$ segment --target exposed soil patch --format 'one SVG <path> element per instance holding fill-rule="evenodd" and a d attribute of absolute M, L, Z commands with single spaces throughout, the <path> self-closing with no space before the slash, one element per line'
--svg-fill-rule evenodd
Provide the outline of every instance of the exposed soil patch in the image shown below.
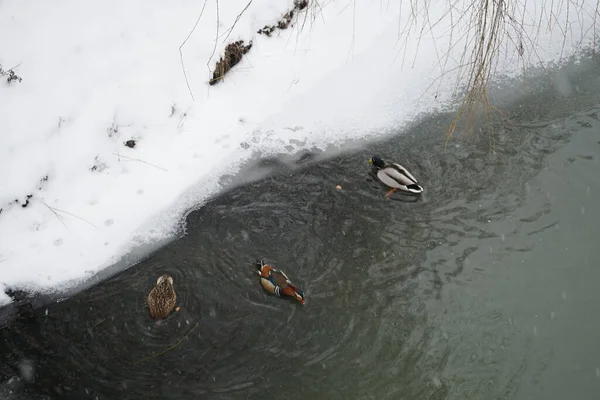
<path fill-rule="evenodd" d="M 30 200 L 33 196 L 32 194 L 28 194 L 26 197 L 25 201 L 21 206 L 22 208 L 26 208 L 29 204 Z"/>
<path fill-rule="evenodd" d="M 271 25 L 266 25 L 261 29 L 256 32 L 259 34 L 264 34 L 270 37 L 271 35 L 276 29 L 283 30 L 287 29 L 291 24 L 294 17 L 296 13 L 304 9 L 308 6 L 308 0 L 295 0 L 294 3 L 294 8 L 287 12 L 283 15 L 282 19 L 279 20 L 277 24 Z"/>
<path fill-rule="evenodd" d="M 23 290 L 14 290 L 10 288 L 5 289 L 5 294 L 9 296 L 13 301 L 20 302 L 30 296 L 30 293 L 28 293 Z"/>
<path fill-rule="evenodd" d="M 49 177 L 50 176 L 46 175 L 41 178 L 38 186 L 38 190 L 42 190 L 45 185 L 48 181 Z"/>
<path fill-rule="evenodd" d="M 16 198 L 12 201 L 6 204 L 0 209 L 0 214 L 3 209 L 9 209 L 13 206 L 19 205 L 23 208 L 27 208 L 30 204 L 30 200 L 34 197 L 34 192 L 25 195 L 23 201 L 19 200 L 19 198 Z M 37 190 L 42 191 L 47 184 L 49 180 L 49 176 L 45 175 L 39 180 L 39 184 L 37 186 Z"/>
<path fill-rule="evenodd" d="M 213 76 L 209 83 L 210 85 L 214 85 L 222 80 L 225 74 L 241 61 L 243 57 L 252 47 L 252 41 L 250 41 L 248 45 L 244 45 L 244 40 L 241 40 L 228 44 L 225 49 L 225 53 L 216 64 Z"/>
<path fill-rule="evenodd" d="M 4 70 L 2 66 L 0 64 L 0 76 L 5 77 L 6 77 L 7 81 L 9 84 L 14 81 L 21 82 L 22 82 L 22 78 L 15 73 L 12 68 L 8 70 Z"/>
<path fill-rule="evenodd" d="M 100 172 L 107 168 L 107 166 L 104 162 L 100 160 L 99 156 L 96 156 L 94 160 L 94 165 L 89 170 L 93 172 L 96 171 Z"/>

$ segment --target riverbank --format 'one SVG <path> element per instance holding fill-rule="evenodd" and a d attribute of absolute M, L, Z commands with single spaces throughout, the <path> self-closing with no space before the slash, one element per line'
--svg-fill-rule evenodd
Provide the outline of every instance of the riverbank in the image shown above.
<path fill-rule="evenodd" d="M 310 3 L 295 13 L 289 27 L 273 31 L 270 36 L 257 32 L 281 21 L 295 4 L 289 0 L 274 7 L 270 1 L 197 2 L 186 0 L 172 6 L 157 1 L 125 3 L 114 0 L 91 6 L 72 0 L 60 3 L 36 1 L 27 4 L 15 0 L 3 2 L 0 18 L 0 61 L 5 71 L 14 71 L 21 79 L 0 84 L 0 116 L 5 134 L 0 138 L 0 170 L 7 171 L 0 180 L 0 303 L 11 303 L 9 292 L 39 293 L 56 297 L 108 277 L 116 265 L 123 270 L 180 233 L 182 219 L 190 208 L 200 205 L 225 189 L 220 183 L 223 175 L 235 175 L 245 162 L 255 157 L 325 148 L 354 139 L 385 136 L 417 116 L 453 104 L 457 79 L 467 37 L 450 34 L 470 27 L 470 20 L 447 18 L 455 12 L 466 16 L 471 2 L 448 3 L 444 1 L 414 5 L 404 2 L 388 3 Z M 594 37 L 592 12 L 570 12 L 563 23 L 583 35 L 562 36 L 560 29 L 546 30 L 525 26 L 525 56 L 519 46 L 508 46 L 497 66 L 497 75 L 516 75 L 525 64 L 545 65 L 577 50 L 582 43 Z M 208 85 L 221 56 L 234 66 L 215 85 Z M 538 22 L 546 10 L 530 3 L 522 11 Z M 244 51 L 232 58 L 225 56 L 227 46 L 242 39 Z M 552 19 L 552 27 L 564 21 Z"/>
<path fill-rule="evenodd" d="M 598 139 L 600 87 L 597 63 L 546 76 L 520 101 L 505 109 L 508 125 L 484 125 L 482 135 L 446 147 L 441 135 L 451 114 L 430 115 L 386 140 L 312 163 L 278 168 L 250 185 L 237 186 L 187 216 L 187 234 L 152 254 L 145 261 L 71 298 L 28 312 L 0 331 L 1 353 L 5 355 L 0 372 L 15 398 L 140 398 L 147 397 L 229 399 L 261 397 L 274 398 L 357 398 L 458 400 L 463 398 L 562 399 L 570 393 L 581 399 L 594 399 L 598 384 L 595 346 L 597 328 L 589 317 L 595 310 L 598 254 L 596 247 L 599 187 L 596 177 L 600 172 Z M 414 204 L 384 199 L 385 190 L 368 179 L 368 157 L 374 153 L 408 164 L 426 189 L 422 199 Z M 265 258 L 284 270 L 306 293 L 305 307 L 267 295 L 260 287 L 251 262 L 257 257 Z M 149 319 L 143 300 L 160 273 L 172 273 L 182 309 L 158 325 Z"/>

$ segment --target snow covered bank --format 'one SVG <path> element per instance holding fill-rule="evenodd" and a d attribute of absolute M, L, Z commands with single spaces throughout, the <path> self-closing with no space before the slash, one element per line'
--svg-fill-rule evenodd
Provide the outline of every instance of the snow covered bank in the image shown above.
<path fill-rule="evenodd" d="M 240 163 L 256 152 L 292 151 L 380 132 L 450 101 L 467 37 L 463 35 L 471 21 L 465 15 L 469 2 L 456 2 L 450 14 L 448 0 L 420 2 L 414 13 L 409 2 L 356 1 L 312 3 L 298 15 L 295 27 L 274 31 L 270 37 L 256 33 L 259 29 L 277 22 L 293 5 L 292 0 L 275 2 L 266 0 L 224 2 L 180 0 L 167 3 L 154 0 L 86 2 L 73 0 L 29 1 L 7 0 L 0 5 L 0 64 L 7 70 L 13 67 L 23 82 L 0 82 L 0 283 L 1 287 L 48 291 L 79 283 L 110 265 L 135 244 L 159 239 L 171 234 L 183 212 L 219 190 L 218 176 L 236 171 Z M 532 25 L 523 27 L 538 44 L 532 62 L 550 61 L 575 50 L 582 38 L 593 39 L 592 25 L 595 2 L 589 1 L 588 12 L 568 13 L 571 32 L 564 41 L 559 29 L 543 31 Z M 208 86 L 215 65 L 228 43 L 240 39 L 254 42 L 251 50 L 217 85 Z M 498 69 L 505 73 L 518 73 L 518 47 L 508 42 Z M 536 24 L 547 17 L 539 0 L 524 10 Z M 124 145 L 127 140 L 136 140 L 133 149 Z"/>

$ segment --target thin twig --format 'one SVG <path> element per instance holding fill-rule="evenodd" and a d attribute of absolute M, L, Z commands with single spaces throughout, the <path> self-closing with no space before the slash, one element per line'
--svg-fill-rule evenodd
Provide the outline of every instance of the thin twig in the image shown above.
<path fill-rule="evenodd" d="M 88 223 L 88 224 L 97 229 L 99 229 L 98 227 L 89 221 L 83 218 L 71 213 L 67 211 L 55 208 L 52 209 L 56 210 L 56 211 L 64 213 L 81 220 L 84 222 Z"/>
<path fill-rule="evenodd" d="M 13 70 L 14 72 L 14 69 L 19 67 L 22 63 L 21 61 L 20 63 L 19 63 L 11 68 L 10 67 L 9 71 Z"/>
<path fill-rule="evenodd" d="M 149 165 L 162 170 L 166 172 L 168 172 L 168 170 L 159 166 L 156 165 L 137 158 L 127 156 L 119 154 L 120 153 L 113 153 L 113 155 L 115 155 L 120 158 L 122 157 L 123 158 L 128 159 L 132 161 L 138 161 Z"/>
<path fill-rule="evenodd" d="M 352 20 L 353 18 L 352 25 L 352 38 L 351 45 L 349 50 L 348 55 L 346 60 L 351 59 L 350 58 L 352 54 L 352 58 L 354 54 L 355 42 L 355 38 L 356 18 L 356 0 L 353 0 L 352 5 L 353 3 L 353 13 Z"/>
<path fill-rule="evenodd" d="M 185 335 L 180 339 L 173 345 L 158 353 L 156 353 L 143 359 L 137 361 L 131 364 L 134 366 L 141 363 L 157 357 L 164 354 L 169 351 L 179 346 L 183 341 L 185 339 L 199 326 L 199 323 L 195 323 L 197 324 Z"/>
<path fill-rule="evenodd" d="M 235 20 L 232 26 L 225 31 L 219 38 L 227 33 L 227 35 L 223 41 L 222 43 L 225 43 L 241 17 L 244 13 L 249 7 L 252 4 L 253 0 L 250 0 L 248 3 L 241 12 L 237 15 Z"/>
<path fill-rule="evenodd" d="M 210 73 L 210 65 L 209 65 L 216 51 L 217 42 L 219 38 L 219 26 L 220 22 L 219 5 L 219 0 L 215 0 L 216 2 L 216 16 L 217 20 L 216 31 L 215 39 L 213 49 L 210 57 L 206 64 Z"/>
<path fill-rule="evenodd" d="M 179 47 L 180 59 L 181 64 L 185 79 L 187 86 L 193 101 L 195 101 L 195 99 L 190 86 L 184 64 L 182 50 L 183 47 L 187 42 L 195 30 L 203 14 L 206 4 L 208 0 L 205 0 L 201 12 L 196 21 L 192 29 L 186 38 Z"/>
<path fill-rule="evenodd" d="M 217 20 L 216 29 L 215 39 L 213 49 L 210 57 L 206 64 L 209 74 L 210 76 L 211 72 L 210 63 L 216 51 L 217 42 L 219 38 L 220 13 L 219 12 L 219 0 L 215 0 L 216 2 L 216 16 Z M 209 98 L 210 94 L 210 89 L 208 89 L 207 92 L 207 99 Z M 212 78 L 208 81 L 212 83 Z M 221 75 L 220 79 L 224 78 Z"/>
<path fill-rule="evenodd" d="M 89 221 L 83 218 L 64 210 L 58 209 L 50 206 L 42 200 L 40 201 L 55 215 L 64 226 L 68 229 L 62 217 L 56 212 L 59 212 L 64 213 L 81 220 L 82 221 L 87 223 L 93 227 L 97 229 L 99 229 L 98 227 Z"/>
<path fill-rule="evenodd" d="M 57 214 L 55 210 L 44 202 L 43 200 L 40 201 L 56 216 L 66 229 L 68 229 L 68 228 L 61 216 Z"/>

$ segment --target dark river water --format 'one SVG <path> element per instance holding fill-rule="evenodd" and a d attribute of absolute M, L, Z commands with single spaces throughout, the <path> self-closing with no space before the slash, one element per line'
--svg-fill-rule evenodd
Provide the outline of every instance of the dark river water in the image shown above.
<path fill-rule="evenodd" d="M 323 160 L 302 163 L 223 194 L 188 216 L 186 234 L 135 266 L 64 301 L 25 312 L 1 329 L 0 397 L 8 399 L 466 399 L 557 399 L 596 400 L 600 397 L 600 320 L 598 316 L 600 271 L 600 71 L 596 63 L 565 73 L 548 75 L 505 107 L 506 124 L 482 125 L 472 138 L 450 141 L 446 148 L 443 136 L 451 115 L 432 115 L 383 142 L 366 144 L 362 149 Z M 385 190 L 369 178 L 367 159 L 373 154 L 408 165 L 426 189 L 417 203 L 383 198 Z M 260 257 L 284 270 L 294 283 L 305 290 L 306 305 L 269 296 L 260 287 L 252 262 Z M 173 276 L 181 310 L 158 324 L 150 320 L 144 301 L 159 275 L 167 272 Z"/>

